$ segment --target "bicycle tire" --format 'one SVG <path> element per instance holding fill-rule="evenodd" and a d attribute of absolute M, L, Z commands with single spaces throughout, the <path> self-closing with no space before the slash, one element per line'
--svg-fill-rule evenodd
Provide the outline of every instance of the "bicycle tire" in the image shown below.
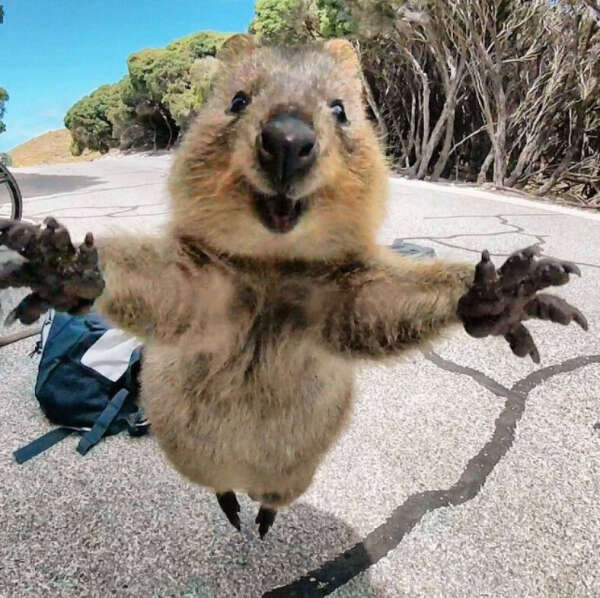
<path fill-rule="evenodd" d="M 17 182 L 15 178 L 1 162 L 0 164 L 0 184 L 6 184 L 8 187 L 11 194 L 12 204 L 11 219 L 16 220 L 20 220 L 22 216 L 23 205 L 22 200 L 22 195 Z"/>
<path fill-rule="evenodd" d="M 14 220 L 20 220 L 22 217 L 23 204 L 22 206 L 22 195 L 17 182 L 12 174 L 8 170 L 0 161 L 0 185 L 7 185 L 10 194 L 11 206 L 10 218 Z M 19 332 L 6 335 L 0 332 L 0 348 L 18 341 L 32 335 L 28 330 L 26 335 L 24 331 Z M 9 295 L 14 293 L 14 289 L 7 289 Z M 4 333 L 4 326 L 0 321 L 0 328 Z"/>

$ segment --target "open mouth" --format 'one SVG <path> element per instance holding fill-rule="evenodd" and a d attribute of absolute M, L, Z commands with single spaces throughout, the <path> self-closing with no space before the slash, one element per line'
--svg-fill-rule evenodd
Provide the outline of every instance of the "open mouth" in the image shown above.
<path fill-rule="evenodd" d="M 264 226 L 273 232 L 280 233 L 286 233 L 291 231 L 297 224 L 301 215 L 305 211 L 307 204 L 307 199 L 302 199 L 294 200 L 285 195 L 281 194 L 271 196 L 255 191 L 254 193 L 255 205 L 259 216 Z"/>

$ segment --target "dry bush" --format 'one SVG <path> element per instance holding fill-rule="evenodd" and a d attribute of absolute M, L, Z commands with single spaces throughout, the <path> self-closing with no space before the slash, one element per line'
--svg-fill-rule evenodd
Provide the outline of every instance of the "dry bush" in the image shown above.
<path fill-rule="evenodd" d="M 391 155 L 402 172 L 418 178 L 452 178 L 483 183 L 490 180 L 497 187 L 514 187 L 538 194 L 557 193 L 587 206 L 600 207 L 600 9 L 597 1 L 498 0 L 396 1 L 353 1 L 352 5 L 365 74 Z"/>

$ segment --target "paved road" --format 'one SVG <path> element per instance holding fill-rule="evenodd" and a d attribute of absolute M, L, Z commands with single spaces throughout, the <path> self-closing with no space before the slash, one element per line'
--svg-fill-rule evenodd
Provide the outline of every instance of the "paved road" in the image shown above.
<path fill-rule="evenodd" d="M 600 217 L 463 189 L 394 180 L 389 215 L 381 232 L 382 243 L 401 237 L 434 247 L 438 255 L 475 261 L 485 246 L 497 256 L 539 240 L 548 254 L 579 262 L 584 275 L 560 293 L 585 311 L 591 322 L 590 332 L 532 323 L 542 357 L 541 366 L 513 357 L 502 340 L 477 341 L 453 329 L 424 353 L 417 353 L 392 366 L 362 366 L 358 375 L 358 399 L 350 428 L 326 460 L 308 494 L 281 515 L 264 543 L 259 542 L 253 523 L 255 505 L 242 501 L 243 533 L 237 533 L 224 522 L 212 496 L 179 478 L 165 463 L 152 438 L 111 437 L 83 459 L 74 450 L 74 438 L 23 466 L 13 464 L 11 451 L 48 429 L 31 396 L 37 362 L 26 357 L 33 343 L 28 340 L 0 351 L 3 409 L 0 415 L 0 597 L 71 596 L 199 597 L 318 596 L 331 592 L 337 597 L 499 597 L 598 596 L 600 584 L 600 405 L 600 304 Z M 24 213 L 35 220 L 54 213 L 81 236 L 85 231 L 104 232 L 119 226 L 153 229 L 166 218 L 165 179 L 169 156 L 118 158 L 34 169 L 16 169 L 19 179 L 32 184 Z M 53 195 L 42 195 L 45 178 Z"/>

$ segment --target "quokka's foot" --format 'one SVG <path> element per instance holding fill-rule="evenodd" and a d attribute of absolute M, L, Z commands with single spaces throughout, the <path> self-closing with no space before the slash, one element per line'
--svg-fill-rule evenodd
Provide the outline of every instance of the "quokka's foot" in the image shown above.
<path fill-rule="evenodd" d="M 476 268 L 475 278 L 470 289 L 459 301 L 458 312 L 467 332 L 472 336 L 479 338 L 491 335 L 503 335 L 508 342 L 514 354 L 520 357 L 530 356 L 535 363 L 539 363 L 540 356 L 532 336 L 522 322 L 533 317 L 565 325 L 574 321 L 584 330 L 588 330 L 588 323 L 582 312 L 559 297 L 537 292 L 547 287 L 564 285 L 568 282 L 571 274 L 581 275 L 579 268 L 574 263 L 551 258 L 537 259 L 541 252 L 540 246 L 530 246 L 520 251 L 514 252 L 497 271 L 487 251 L 482 252 L 482 258 Z"/>
<path fill-rule="evenodd" d="M 0 246 L 4 246 L 16 252 L 25 258 L 25 262 L 5 262 L 0 267 L 0 289 L 12 287 L 28 287 L 32 290 L 9 315 L 6 321 L 7 326 L 17 320 L 25 324 L 31 324 L 52 307 L 72 314 L 85 313 L 104 289 L 104 282 L 98 265 L 98 253 L 91 233 L 87 234 L 83 243 L 76 249 L 72 244 L 68 231 L 53 218 L 48 216 L 42 226 L 19 221 L 0 219 Z"/>
<path fill-rule="evenodd" d="M 269 507 L 261 506 L 259 510 L 256 518 L 255 523 L 259 525 L 259 532 L 261 539 L 263 539 L 273 524 L 277 513 L 277 511 Z"/>
<path fill-rule="evenodd" d="M 216 496 L 218 503 L 230 523 L 239 531 L 241 530 L 241 525 L 239 515 L 240 507 L 235 494 L 232 490 L 224 493 L 217 493 Z"/>

